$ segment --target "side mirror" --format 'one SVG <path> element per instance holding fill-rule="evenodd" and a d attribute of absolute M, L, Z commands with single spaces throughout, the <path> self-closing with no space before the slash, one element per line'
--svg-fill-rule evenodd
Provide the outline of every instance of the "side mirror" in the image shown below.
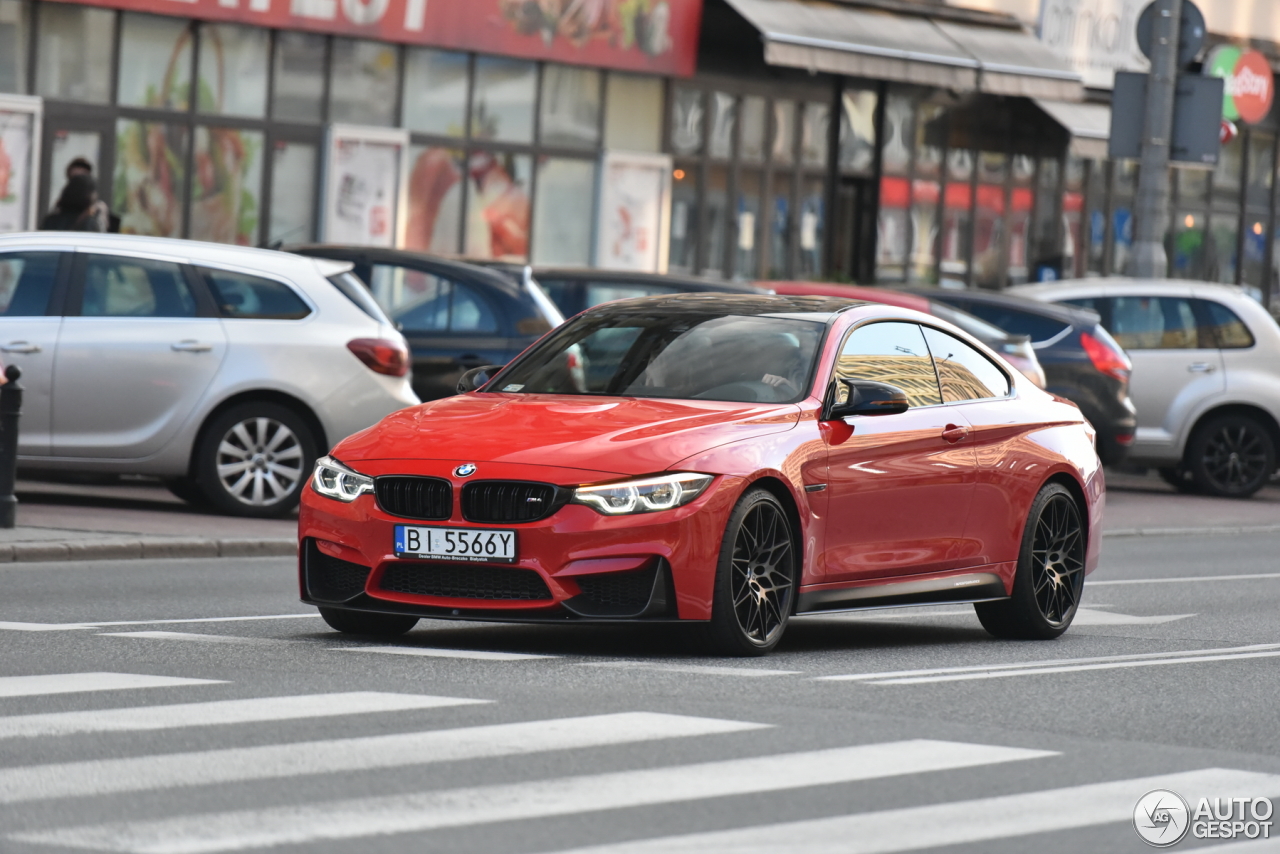
<path fill-rule="evenodd" d="M 487 384 L 504 366 L 494 365 L 489 365 L 470 369 L 462 374 L 457 384 L 457 393 L 461 394 L 477 390 Z"/>
<path fill-rule="evenodd" d="M 875 416 L 901 413 L 910 409 L 906 392 L 900 388 L 886 383 L 866 380 L 840 379 L 832 383 L 824 409 L 823 420 L 839 420 L 852 415 Z M 841 387 L 847 391 L 847 399 L 839 401 Z"/>

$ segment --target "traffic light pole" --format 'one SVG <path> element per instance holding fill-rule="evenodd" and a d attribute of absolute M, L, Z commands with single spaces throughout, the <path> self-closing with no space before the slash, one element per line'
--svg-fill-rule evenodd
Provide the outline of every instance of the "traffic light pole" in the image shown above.
<path fill-rule="evenodd" d="M 1152 31 L 1151 70 L 1148 80 L 1135 214 L 1135 239 L 1131 274 L 1139 278 L 1154 278 L 1167 276 L 1167 257 L 1164 243 L 1170 200 L 1170 176 L 1169 169 L 1174 103 L 1178 71 L 1178 45 L 1182 0 L 1155 0 L 1155 14 Z"/>

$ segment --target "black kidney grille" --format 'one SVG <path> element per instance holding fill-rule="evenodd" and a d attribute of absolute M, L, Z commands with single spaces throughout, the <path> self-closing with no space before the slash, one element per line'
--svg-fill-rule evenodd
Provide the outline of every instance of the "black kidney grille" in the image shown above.
<path fill-rule="evenodd" d="M 452 488 L 450 483 L 443 479 L 415 476 L 382 476 L 374 479 L 375 491 L 379 507 L 389 514 L 412 519 L 441 521 L 449 519 L 452 513 Z"/>
<path fill-rule="evenodd" d="M 405 562 L 387 565 L 379 583 L 380 589 L 390 592 L 436 597 L 493 600 L 547 600 L 552 598 L 551 592 L 540 575 L 533 570 L 475 565 L 441 565 Z"/>
<path fill-rule="evenodd" d="M 618 609 L 630 611 L 638 611 L 648 604 L 654 585 L 654 568 L 635 571 L 606 573 L 577 576 L 573 578 L 581 590 L 581 596 L 588 603 L 601 609 Z"/>
<path fill-rule="evenodd" d="M 352 598 L 364 591 L 371 568 L 327 555 L 320 551 L 313 540 L 308 539 L 305 555 L 306 569 L 306 586 L 311 599 L 329 602 L 342 602 Z"/>
<path fill-rule="evenodd" d="M 468 521 L 487 523 L 511 523 L 536 521 L 548 517 L 562 506 L 568 496 L 568 491 L 546 483 L 516 481 L 494 481 L 475 481 L 465 485 L 462 492 L 462 514 Z"/>

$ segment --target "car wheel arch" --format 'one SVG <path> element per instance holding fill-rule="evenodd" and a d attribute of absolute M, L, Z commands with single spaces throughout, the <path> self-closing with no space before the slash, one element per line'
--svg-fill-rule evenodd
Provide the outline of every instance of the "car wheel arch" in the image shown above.
<path fill-rule="evenodd" d="M 763 474 L 743 484 L 740 497 L 755 488 L 764 489 L 774 496 L 782 505 L 793 528 L 793 536 L 798 553 L 801 578 L 795 579 L 796 590 L 800 587 L 810 553 L 805 547 L 805 539 L 806 527 L 803 525 L 798 505 L 791 489 L 784 480 L 774 474 Z M 794 612 L 797 596 L 792 596 L 792 611 Z"/>
<path fill-rule="evenodd" d="M 240 392 L 221 401 L 204 415 L 199 428 L 194 436 L 188 462 L 188 477 L 195 477 L 197 451 L 208 428 L 222 413 L 238 405 L 254 402 L 263 402 L 276 404 L 288 408 L 304 421 L 313 432 L 314 437 L 321 454 L 325 453 L 330 446 L 322 423 L 312 408 L 300 399 L 286 393 L 267 389 L 259 389 Z"/>
<path fill-rule="evenodd" d="M 1179 444 L 1179 458 L 1185 455 L 1191 439 L 1203 425 L 1218 417 L 1233 415 L 1246 416 L 1260 421 L 1268 431 L 1276 447 L 1280 449 L 1280 423 L 1270 411 L 1256 404 L 1239 402 L 1217 404 L 1200 413 L 1191 421 L 1191 425 Z"/>
<path fill-rule="evenodd" d="M 1060 471 L 1047 478 L 1037 491 L 1037 495 L 1047 484 L 1056 483 L 1065 487 L 1071 495 L 1079 510 L 1086 539 L 1086 543 L 1090 534 L 1090 524 L 1089 509 L 1084 488 L 1080 482 L 1068 472 Z"/>

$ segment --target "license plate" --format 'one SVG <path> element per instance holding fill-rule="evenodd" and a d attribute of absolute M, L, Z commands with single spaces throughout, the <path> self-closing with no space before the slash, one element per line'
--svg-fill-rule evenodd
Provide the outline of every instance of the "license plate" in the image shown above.
<path fill-rule="evenodd" d="M 402 557 L 470 562 L 491 562 L 510 563 L 516 561 L 516 532 L 511 530 L 440 528 L 397 525 L 394 530 L 396 555 Z"/>

